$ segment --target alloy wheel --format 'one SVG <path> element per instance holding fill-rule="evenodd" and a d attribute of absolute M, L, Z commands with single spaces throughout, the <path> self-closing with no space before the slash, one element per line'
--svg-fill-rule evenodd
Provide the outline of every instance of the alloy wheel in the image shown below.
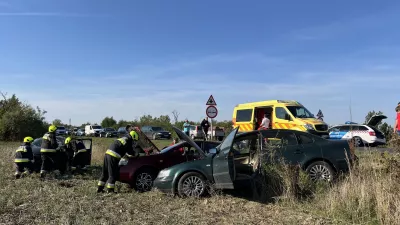
<path fill-rule="evenodd" d="M 183 183 L 183 192 L 186 196 L 191 197 L 200 197 L 201 195 L 204 191 L 205 187 L 204 183 L 199 177 L 195 176 L 189 176 L 191 177 L 187 177 Z"/>
<path fill-rule="evenodd" d="M 326 166 L 319 164 L 315 165 L 309 170 L 309 175 L 312 181 L 318 181 L 320 180 L 329 181 L 332 179 L 332 175 L 330 171 Z"/>
<path fill-rule="evenodd" d="M 153 178 L 151 174 L 146 172 L 143 172 L 139 174 L 136 179 L 136 186 L 137 190 L 143 192 L 150 191 L 153 185 Z"/>

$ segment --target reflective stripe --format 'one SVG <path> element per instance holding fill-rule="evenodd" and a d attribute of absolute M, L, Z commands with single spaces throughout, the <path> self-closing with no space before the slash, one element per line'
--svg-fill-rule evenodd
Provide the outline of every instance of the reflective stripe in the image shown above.
<path fill-rule="evenodd" d="M 45 134 L 42 138 L 48 140 L 48 138 L 49 134 Z"/>
<path fill-rule="evenodd" d="M 86 149 L 82 149 L 77 151 L 78 153 L 83 152 L 87 152 L 87 150 Z"/>
<path fill-rule="evenodd" d="M 98 186 L 104 186 L 105 184 L 105 182 L 101 181 L 99 181 L 98 184 Z"/>
<path fill-rule="evenodd" d="M 19 163 L 31 162 L 30 161 L 30 160 L 26 158 L 17 158 L 17 160 L 16 158 L 14 162 Z"/>
<path fill-rule="evenodd" d="M 26 147 L 24 146 L 19 148 L 15 151 L 18 152 L 27 152 Z"/>
<path fill-rule="evenodd" d="M 43 149 L 43 148 L 39 151 L 44 153 L 49 152 L 56 152 L 56 149 Z"/>
<path fill-rule="evenodd" d="M 116 139 L 121 142 L 122 145 L 125 145 L 126 143 L 126 139 L 128 138 L 124 137 L 122 138 Z"/>
<path fill-rule="evenodd" d="M 114 188 L 115 186 L 115 184 L 109 184 L 108 182 L 107 187 L 108 188 Z"/>
<path fill-rule="evenodd" d="M 107 154 L 117 158 L 120 159 L 121 157 L 119 154 L 114 151 L 111 150 L 107 150 L 106 153 Z"/>

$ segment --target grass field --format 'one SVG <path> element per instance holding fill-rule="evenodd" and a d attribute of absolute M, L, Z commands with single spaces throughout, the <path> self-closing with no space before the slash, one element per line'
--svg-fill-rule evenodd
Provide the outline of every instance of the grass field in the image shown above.
<path fill-rule="evenodd" d="M 383 161 L 381 155 L 374 153 L 366 153 L 361 157 L 359 168 L 341 182 L 329 188 L 315 192 L 313 198 L 303 201 L 292 200 L 288 199 L 277 203 L 262 204 L 247 200 L 237 195 L 221 194 L 201 199 L 181 199 L 177 197 L 166 196 L 156 191 L 141 194 L 134 192 L 125 185 L 119 183 L 118 187 L 120 194 L 114 195 L 96 194 L 96 185 L 104 152 L 112 140 L 95 138 L 93 148 L 92 167 L 86 175 L 78 175 L 65 180 L 52 179 L 45 181 L 40 181 L 37 173 L 18 181 L 13 179 L 14 168 L 12 163 L 14 152 L 19 143 L 0 142 L 0 152 L 4 153 L 0 161 L 0 224 L 155 224 L 396 224 L 400 219 L 400 166 L 387 159 Z M 170 141 L 157 141 L 156 144 L 161 148 L 170 143 Z"/>

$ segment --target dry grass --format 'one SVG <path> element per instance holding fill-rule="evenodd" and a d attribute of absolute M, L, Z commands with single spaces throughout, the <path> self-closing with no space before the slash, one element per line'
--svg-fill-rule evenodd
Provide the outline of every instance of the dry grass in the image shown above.
<path fill-rule="evenodd" d="M 37 174 L 18 180 L 13 179 L 14 168 L 12 163 L 14 151 L 18 143 L 0 143 L 0 151 L 4 154 L 0 161 L 0 224 L 131 224 L 326 224 L 331 220 L 299 210 L 286 208 L 276 204 L 264 205 L 241 198 L 227 195 L 220 195 L 202 199 L 183 199 L 167 196 L 157 192 L 152 192 L 141 194 L 133 192 L 124 185 L 119 185 L 120 194 L 109 196 L 102 194 L 96 194 L 96 183 L 99 173 L 99 166 L 102 161 L 102 157 L 110 140 L 95 139 L 93 159 L 93 167 L 89 173 L 64 180 L 50 180 L 41 182 Z M 157 142 L 158 147 L 164 146 L 170 142 Z"/>

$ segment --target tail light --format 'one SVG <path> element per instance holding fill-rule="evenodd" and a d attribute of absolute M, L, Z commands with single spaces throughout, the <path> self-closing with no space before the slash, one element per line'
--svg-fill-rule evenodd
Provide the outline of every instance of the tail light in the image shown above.
<path fill-rule="evenodd" d="M 375 132 L 373 131 L 369 131 L 369 135 L 372 136 L 376 136 Z"/>
<path fill-rule="evenodd" d="M 196 126 L 196 133 L 198 130 L 198 126 Z"/>

